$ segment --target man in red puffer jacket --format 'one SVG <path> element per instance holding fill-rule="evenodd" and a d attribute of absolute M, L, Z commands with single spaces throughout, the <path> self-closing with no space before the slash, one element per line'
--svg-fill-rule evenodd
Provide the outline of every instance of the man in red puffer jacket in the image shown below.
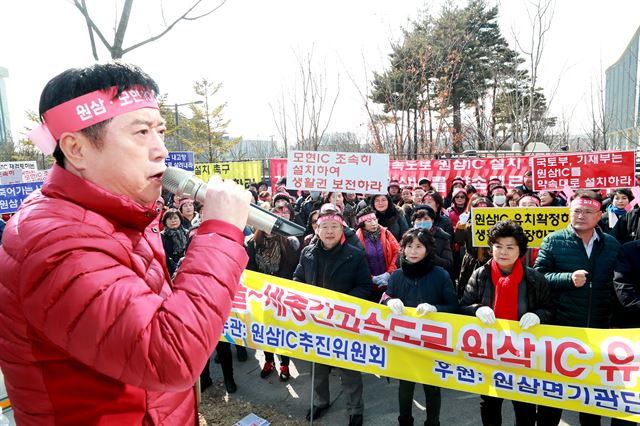
<path fill-rule="evenodd" d="M 53 153 L 56 161 L 41 190 L 33 193 L 6 225 L 0 255 L 0 318 L 10 326 L 0 336 L 0 364 L 18 425 L 194 425 L 198 421 L 194 385 L 219 338 L 246 262 L 242 230 L 246 224 L 250 194 L 231 181 L 218 181 L 208 187 L 202 222 L 174 283 L 169 278 L 159 233 L 156 202 L 160 195 L 164 161 L 168 153 L 164 143 L 165 126 L 154 97 L 158 90 L 156 83 L 138 68 L 121 62 L 67 70 L 50 81 L 41 94 L 40 113 L 44 123 L 30 137 L 45 154 Z"/>

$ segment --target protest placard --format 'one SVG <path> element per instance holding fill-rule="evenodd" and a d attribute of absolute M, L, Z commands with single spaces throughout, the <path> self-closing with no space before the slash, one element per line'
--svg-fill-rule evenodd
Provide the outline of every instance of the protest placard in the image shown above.
<path fill-rule="evenodd" d="M 513 220 L 521 225 L 529 241 L 529 247 L 540 247 L 545 236 L 557 230 L 562 229 L 567 227 L 569 223 L 569 207 L 519 207 L 511 208 L 483 207 L 483 208 L 471 208 L 471 231 L 473 235 L 473 247 L 488 247 L 488 232 L 490 228 L 498 222 L 505 220 Z"/>
<path fill-rule="evenodd" d="M 22 183 L 37 182 L 43 182 L 48 175 L 51 169 L 45 170 L 22 170 Z"/>
<path fill-rule="evenodd" d="M 604 151 L 599 152 L 571 153 L 556 155 L 535 156 L 533 162 L 533 187 L 534 191 L 548 190 L 557 191 L 567 187 L 574 189 L 609 188 L 621 188 L 633 186 L 635 182 L 635 153 L 631 151 Z"/>
<path fill-rule="evenodd" d="M 43 182 L 34 182 L 30 183 L 24 183 L 8 185 L 0 185 L 0 214 L 16 212 L 18 208 L 25 198 L 26 198 L 34 191 L 42 187 Z"/>
<path fill-rule="evenodd" d="M 193 172 L 195 167 L 194 157 L 194 153 L 191 151 L 176 151 L 174 152 L 169 152 L 169 156 L 165 159 L 165 163 L 167 167 L 176 167 L 185 170 Z"/>
<path fill-rule="evenodd" d="M 640 420 L 640 368 L 637 364 L 638 345 L 637 330 L 580 328 L 539 325 L 523 331 L 516 321 L 498 320 L 491 326 L 483 325 L 478 318 L 444 313 L 431 313 L 426 316 L 418 316 L 414 308 L 407 308 L 404 315 L 393 315 L 388 307 L 322 288 L 246 270 L 233 303 L 231 316 L 225 325 L 222 340 L 313 362 L 389 377 L 479 394 L 636 421 Z"/>
<path fill-rule="evenodd" d="M 238 183 L 246 187 L 252 182 L 258 182 L 262 180 L 262 161 L 248 161 L 244 162 L 231 162 L 209 163 L 195 163 L 194 174 L 207 183 L 212 175 L 218 175 L 225 179 L 232 179 Z"/>
<path fill-rule="evenodd" d="M 0 162 L 0 170 L 20 169 L 24 169 L 37 170 L 37 165 L 36 161 L 14 161 L 10 162 Z"/>
<path fill-rule="evenodd" d="M 426 177 L 431 180 L 434 189 L 444 195 L 447 190 L 447 186 L 454 177 L 462 177 L 466 182 L 475 186 L 478 191 L 485 193 L 490 178 L 498 178 L 509 188 L 522 184 L 522 178 L 525 172 L 530 169 L 531 157 L 521 156 L 510 157 L 459 159 L 425 160 L 396 160 L 390 161 L 388 171 L 389 179 L 396 180 L 402 185 L 416 185 L 420 177 Z M 271 181 L 275 182 L 283 176 L 287 176 L 288 159 L 276 159 L 270 160 L 270 173 Z M 386 189 L 389 182 L 385 182 L 382 188 Z"/>
<path fill-rule="evenodd" d="M 303 151 L 292 151 L 288 153 L 287 166 L 287 188 L 297 190 L 310 190 L 348 192 L 354 193 L 358 192 L 374 194 L 386 193 L 388 181 L 389 159 L 388 154 L 381 154 L 341 152 Z"/>
<path fill-rule="evenodd" d="M 0 185 L 8 185 L 13 184 L 22 183 L 22 175 L 23 169 L 17 168 L 15 169 L 10 169 L 0 170 Z"/>

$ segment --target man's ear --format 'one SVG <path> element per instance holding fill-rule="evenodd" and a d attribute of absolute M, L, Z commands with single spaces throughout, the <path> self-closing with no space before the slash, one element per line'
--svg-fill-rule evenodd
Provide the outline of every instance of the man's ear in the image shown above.
<path fill-rule="evenodd" d="M 80 132 L 66 132 L 61 135 L 59 142 L 59 146 L 65 157 L 65 163 L 67 163 L 75 169 L 79 171 L 85 170 L 88 167 L 87 162 L 87 157 L 88 151 L 92 148 L 90 145 L 91 143 L 87 137 Z"/>

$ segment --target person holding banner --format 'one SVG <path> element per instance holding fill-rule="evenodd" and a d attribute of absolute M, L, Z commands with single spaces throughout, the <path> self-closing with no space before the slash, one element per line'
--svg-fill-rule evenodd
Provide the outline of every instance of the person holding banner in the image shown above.
<path fill-rule="evenodd" d="M 605 329 L 610 327 L 614 293 L 613 289 L 614 268 L 620 247 L 619 243 L 611 236 L 602 232 L 597 226 L 602 215 L 599 197 L 591 191 L 580 191 L 575 194 L 570 204 L 570 225 L 565 229 L 553 232 L 544 238 L 535 263 L 535 269 L 544 274 L 551 287 L 556 308 L 553 324 L 562 326 Z M 538 420 L 546 425 L 558 425 L 563 411 L 558 408 L 539 406 Z M 600 425 L 600 416 L 580 412 L 580 425 Z"/>
<path fill-rule="evenodd" d="M 402 315 L 407 307 L 416 308 L 417 315 L 424 315 L 435 312 L 457 313 L 459 308 L 458 300 L 453 290 L 453 285 L 449 276 L 448 272 L 434 263 L 435 240 L 429 231 L 419 228 L 408 230 L 404 235 L 401 244 L 401 267 L 392 274 L 382 299 L 381 303 L 388 306 L 395 315 Z M 400 426 L 411 426 L 415 423 L 412 414 L 413 397 L 415 386 L 414 382 L 400 380 L 398 393 L 399 405 L 399 414 L 398 421 Z M 427 419 L 424 424 L 428 426 L 439 426 L 441 399 L 440 387 L 423 384 L 423 389 L 425 394 Z"/>
<path fill-rule="evenodd" d="M 612 229 L 613 229 L 619 220 L 627 214 L 627 207 L 634 198 L 631 192 L 628 188 L 617 188 L 609 196 L 609 204 L 607 207 L 598 224 L 603 231 L 610 234 Z"/>
<path fill-rule="evenodd" d="M 485 324 L 494 324 L 496 319 L 519 321 L 520 327 L 524 330 L 541 323 L 549 323 L 553 314 L 553 304 L 550 287 L 542 274 L 524 264 L 522 258 L 527 251 L 528 239 L 522 227 L 512 220 L 497 222 L 488 232 L 488 240 L 493 256 L 491 260 L 474 271 L 467 284 L 460 302 L 462 314 L 475 316 Z M 483 425 L 501 425 L 502 420 L 501 410 L 503 399 L 481 394 L 481 416 Z M 536 405 L 513 400 L 513 404 L 517 426 L 536 425 Z"/>
<path fill-rule="evenodd" d="M 317 222 L 317 232 L 318 238 L 303 249 L 299 262 L 294 273 L 293 280 L 321 287 L 363 299 L 369 301 L 373 284 L 364 251 L 346 242 L 343 229 L 347 225 L 341 214 L 335 210 L 326 210 L 320 212 Z M 360 372 L 337 367 L 341 379 L 342 387 L 347 397 L 347 405 L 350 426 L 361 426 L 363 422 L 363 413 L 364 409 L 362 376 Z M 313 409 L 307 413 L 307 420 L 320 418 L 330 408 L 329 375 L 333 367 L 321 364 L 313 364 L 314 396 Z"/>
<path fill-rule="evenodd" d="M 12 330 L 0 336 L 0 363 L 17 424 L 130 425 L 152 424 L 192 425 L 197 423 L 196 381 L 221 335 L 247 260 L 242 233 L 248 217 L 250 194 L 233 181 L 210 180 L 201 224 L 175 280 L 168 276 L 158 226 L 157 200 L 160 196 L 167 152 L 164 141 L 166 127 L 155 98 L 159 87 L 140 68 L 122 63 L 106 63 L 62 72 L 47 83 L 40 98 L 40 115 L 43 123 L 30 133 L 31 140 L 47 155 L 52 153 L 56 160 L 41 189 L 32 193 L 7 225 L 0 254 L 0 291 L 2 295 L 0 314 Z"/>
<path fill-rule="evenodd" d="M 268 234 L 260 230 L 256 230 L 253 235 L 247 242 L 247 251 L 249 259 L 246 269 L 291 280 L 299 258 L 300 241 L 295 237 L 287 237 L 279 235 Z M 276 370 L 274 354 L 264 350 L 265 362 L 260 373 L 260 378 L 265 378 L 271 375 Z M 281 359 L 279 377 L 281 382 L 288 381 L 290 377 L 289 366 L 289 357 L 281 355 Z M 273 206 L 271 212 L 288 220 L 293 220 L 293 210 L 287 205 L 284 210 Z"/>
<path fill-rule="evenodd" d="M 533 178 L 532 176 L 533 174 L 531 170 L 529 170 L 524 174 L 523 179 L 523 184 L 515 186 L 515 190 L 516 189 L 520 191 L 525 195 L 528 195 L 534 193 L 532 183 L 533 185 Z"/>

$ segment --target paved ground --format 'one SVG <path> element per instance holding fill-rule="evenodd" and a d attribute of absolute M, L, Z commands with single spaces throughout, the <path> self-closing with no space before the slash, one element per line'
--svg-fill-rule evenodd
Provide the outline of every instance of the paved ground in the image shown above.
<path fill-rule="evenodd" d="M 292 376 L 289 382 L 284 383 L 280 382 L 277 375 L 273 374 L 266 379 L 261 379 L 259 375 L 263 361 L 263 353 L 249 348 L 249 360 L 241 364 L 236 360 L 235 349 L 232 349 L 234 356 L 234 376 L 239 391 L 229 397 L 278 406 L 292 417 L 304 419 L 310 403 L 311 387 L 310 363 L 293 359 L 290 367 Z M 363 374 L 365 406 L 364 424 L 368 426 L 387 426 L 397 424 L 398 409 L 397 402 L 398 381 L 368 374 Z M 441 425 L 468 426 L 481 425 L 479 410 L 480 396 L 451 390 L 442 389 Z M 346 425 L 348 421 L 344 396 L 341 392 L 339 376 L 332 372 L 331 389 L 332 406 L 314 425 Z M 414 401 L 413 415 L 416 420 L 416 425 L 421 425 L 426 417 L 424 409 L 424 394 L 421 388 L 417 386 Z M 503 406 L 503 425 L 514 425 L 513 406 L 507 401 Z M 577 413 L 564 411 L 562 425 L 579 426 Z M 211 362 L 211 375 L 214 380 L 222 380 L 222 374 L 219 365 Z M 229 425 L 240 419 L 230 419 Z M 605 426 L 610 423 L 604 420 Z"/>

